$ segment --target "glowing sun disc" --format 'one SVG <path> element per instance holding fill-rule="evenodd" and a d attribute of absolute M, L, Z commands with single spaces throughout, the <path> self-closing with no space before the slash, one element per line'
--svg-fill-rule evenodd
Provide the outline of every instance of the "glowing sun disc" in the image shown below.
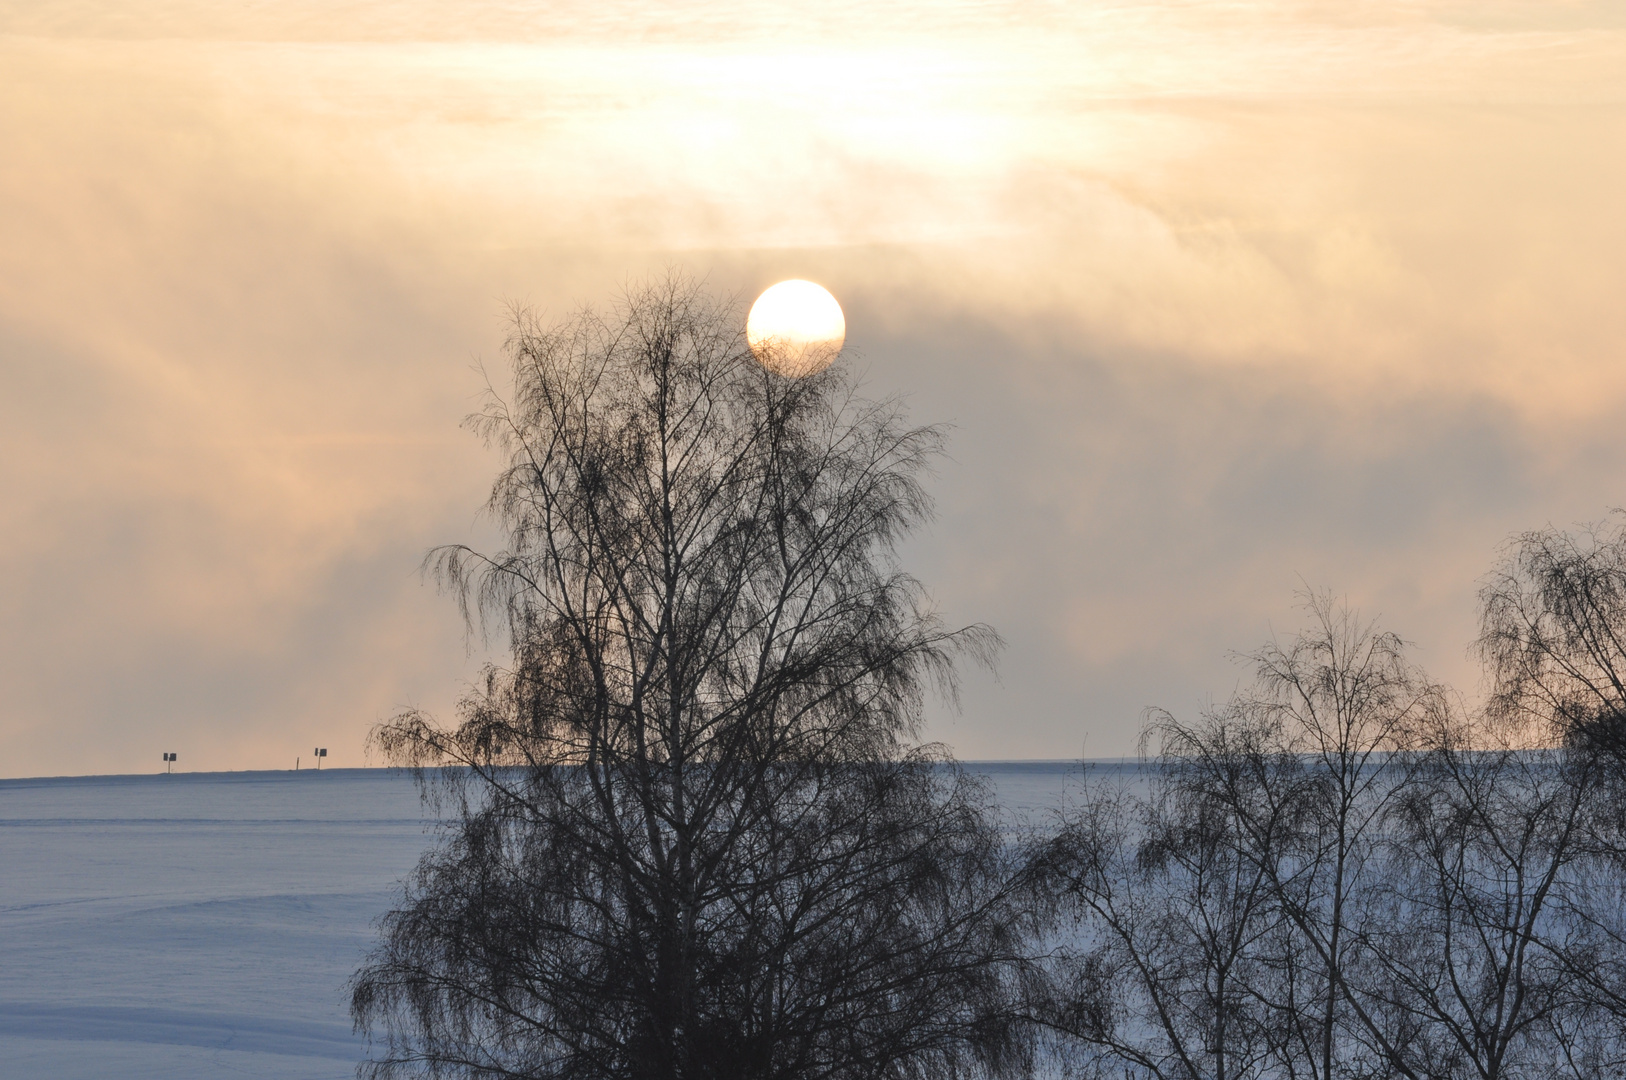
<path fill-rule="evenodd" d="M 809 280 L 791 279 L 771 286 L 758 297 L 749 312 L 746 328 L 747 342 L 755 358 L 770 371 L 792 378 L 810 375 L 827 368 L 840 351 L 845 340 L 845 320 L 840 306 L 830 292 Z"/>

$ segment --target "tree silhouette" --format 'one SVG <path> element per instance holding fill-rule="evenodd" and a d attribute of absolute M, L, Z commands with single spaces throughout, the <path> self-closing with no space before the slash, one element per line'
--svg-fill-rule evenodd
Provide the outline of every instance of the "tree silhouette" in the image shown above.
<path fill-rule="evenodd" d="M 914 743 L 927 692 L 953 693 L 956 656 L 989 660 L 999 641 L 988 627 L 944 628 L 919 583 L 896 565 L 895 544 L 930 512 L 919 477 L 941 448 L 941 429 L 909 425 L 897 401 L 863 401 L 842 364 L 804 379 L 783 379 L 750 360 L 739 311 L 678 276 L 631 291 L 608 315 L 587 310 L 552 328 L 520 312 L 506 347 L 515 374 L 511 396 L 491 395 L 471 426 L 508 457 L 488 503 L 507 540 L 500 553 L 438 548 L 426 564 L 460 599 L 470 622 L 506 633 L 511 661 L 487 669 L 449 727 L 410 712 L 380 727 L 374 741 L 390 761 L 410 765 L 442 812 L 442 833 L 383 922 L 380 944 L 352 982 L 352 1015 L 376 1043 L 367 1074 L 568 1078 L 948 1076 L 1020 1063 L 1014 1008 L 1027 918 L 1011 899 L 1007 848 L 986 787 L 938 750 Z"/>

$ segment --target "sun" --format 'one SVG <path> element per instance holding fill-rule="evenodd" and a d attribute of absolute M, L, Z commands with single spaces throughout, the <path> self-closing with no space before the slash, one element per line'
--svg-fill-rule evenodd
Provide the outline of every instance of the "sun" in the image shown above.
<path fill-rule="evenodd" d="M 782 376 L 797 378 L 814 374 L 829 366 L 840 352 L 845 338 L 845 320 L 840 306 L 831 293 L 818 284 L 805 280 L 793 279 L 777 283 L 764 291 L 750 309 L 746 326 L 747 342 L 754 356 L 764 367 Z"/>

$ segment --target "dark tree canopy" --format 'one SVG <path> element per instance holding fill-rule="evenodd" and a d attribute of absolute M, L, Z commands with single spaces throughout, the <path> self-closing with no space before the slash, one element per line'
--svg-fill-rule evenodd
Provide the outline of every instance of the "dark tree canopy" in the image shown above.
<path fill-rule="evenodd" d="M 453 546 L 432 553 L 429 566 L 461 599 L 469 619 L 507 634 L 511 662 L 488 669 L 450 727 L 413 712 L 380 727 L 375 741 L 391 761 L 412 765 L 443 811 L 442 842 L 425 857 L 353 987 L 353 1016 L 376 1042 L 371 1075 L 511 1076 L 561 1078 L 947 1076 L 1015 1061 L 1011 1006 L 1025 921 L 1009 900 L 1006 846 L 987 791 L 940 752 L 914 744 L 925 696 L 935 686 L 952 695 L 955 656 L 990 657 L 998 639 L 987 627 L 943 628 L 920 585 L 896 565 L 895 544 L 930 512 L 920 478 L 942 446 L 941 429 L 909 425 L 898 402 L 862 400 L 842 364 L 801 380 L 772 375 L 749 358 L 739 311 L 677 277 L 634 291 L 609 313 L 586 311 L 554 327 L 521 313 L 506 347 L 515 374 L 511 395 L 491 395 L 472 427 L 508 458 L 488 502 L 507 544 L 493 555 Z"/>

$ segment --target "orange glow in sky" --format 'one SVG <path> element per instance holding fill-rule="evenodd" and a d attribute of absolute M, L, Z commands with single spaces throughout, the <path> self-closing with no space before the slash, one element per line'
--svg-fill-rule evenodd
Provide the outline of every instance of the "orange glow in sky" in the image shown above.
<path fill-rule="evenodd" d="M 969 758 L 1128 753 L 1145 704 L 1188 710 L 1236 680 L 1224 656 L 1292 623 L 1291 592 L 1303 581 L 1333 589 L 1414 640 L 1437 675 L 1471 690 L 1474 583 L 1510 531 L 1592 518 L 1626 501 L 1626 200 L 1626 29 L 1607 3 L 990 4 L 500 3 L 220 4 L 197 0 L 0 4 L 0 706 L 0 775 L 137 770 L 174 748 L 195 768 L 282 767 L 313 744 L 358 765 L 369 726 L 405 705 L 446 713 L 476 666 L 450 604 L 415 577 L 425 547 L 485 536 L 475 513 L 497 463 L 457 426 L 481 388 L 471 357 L 498 377 L 506 301 L 561 315 L 644 274 L 680 265 L 747 302 L 776 281 L 807 277 L 841 297 L 848 353 L 872 394 L 907 393 L 918 418 L 956 423 L 952 454 L 934 483 L 941 520 L 908 554 L 952 621 L 988 620 L 1010 640 L 1002 682 L 970 680 L 963 714 L 937 716 L 932 732 Z"/>

